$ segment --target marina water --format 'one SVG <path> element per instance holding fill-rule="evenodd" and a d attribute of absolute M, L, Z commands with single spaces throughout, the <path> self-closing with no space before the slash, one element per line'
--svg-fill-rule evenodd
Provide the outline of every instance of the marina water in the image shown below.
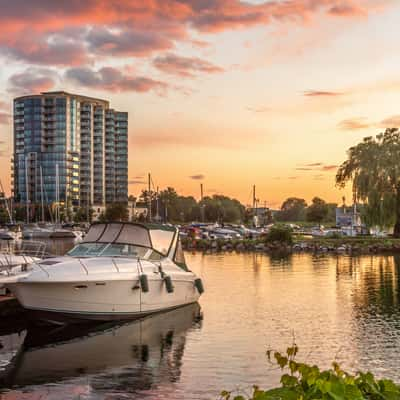
<path fill-rule="evenodd" d="M 400 354 L 397 350 L 400 344 L 400 256 L 365 256 L 359 257 L 301 254 L 273 257 L 261 254 L 214 254 L 186 253 L 188 265 L 203 279 L 206 291 L 200 300 L 200 309 L 191 306 L 128 324 L 95 326 L 52 330 L 21 327 L 14 332 L 10 329 L 1 337 L 0 364 L 2 380 L 1 399 L 205 399 L 216 399 L 221 389 L 250 388 L 254 383 L 266 388 L 278 384 L 280 372 L 268 364 L 265 354 L 267 349 L 283 350 L 295 340 L 300 348 L 299 359 L 325 367 L 334 359 L 350 370 L 370 370 L 378 376 L 386 376 L 400 382 Z M 62 253 L 69 244 L 54 241 L 53 250 Z"/>

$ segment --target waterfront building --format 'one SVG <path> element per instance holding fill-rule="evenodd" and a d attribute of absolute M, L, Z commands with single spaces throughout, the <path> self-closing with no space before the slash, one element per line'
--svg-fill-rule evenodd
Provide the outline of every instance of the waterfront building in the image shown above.
<path fill-rule="evenodd" d="M 101 207 L 114 202 L 128 202 L 128 114 L 111 109 L 108 101 L 59 91 L 19 97 L 14 100 L 14 137 L 13 176 L 13 193 L 15 201 L 27 203 L 63 204 L 67 207 Z"/>

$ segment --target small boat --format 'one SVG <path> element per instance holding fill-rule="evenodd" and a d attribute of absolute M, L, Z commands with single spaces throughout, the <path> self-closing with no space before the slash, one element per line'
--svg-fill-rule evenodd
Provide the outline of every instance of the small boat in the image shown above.
<path fill-rule="evenodd" d="M 22 239 L 22 232 L 17 230 L 4 229 L 0 229 L 0 240 L 18 240 Z"/>
<path fill-rule="evenodd" d="M 36 225 L 29 225 L 24 228 L 24 229 L 22 233 L 22 238 L 25 239 L 43 239 L 50 238 L 51 234 L 55 231 L 51 228 L 48 228 L 40 227 Z"/>
<path fill-rule="evenodd" d="M 31 317 L 53 323 L 78 322 L 90 320 L 98 320 L 102 321 L 131 319 L 197 302 L 204 289 L 201 281 L 186 265 L 177 227 L 164 225 L 113 222 L 92 224 L 83 242 L 77 245 L 64 256 L 44 259 L 27 267 L 27 271 L 0 279 L 15 296 L 23 307 L 28 310 Z"/>

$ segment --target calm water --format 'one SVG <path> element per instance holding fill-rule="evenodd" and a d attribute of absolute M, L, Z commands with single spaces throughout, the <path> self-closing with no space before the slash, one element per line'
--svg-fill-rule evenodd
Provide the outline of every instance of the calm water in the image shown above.
<path fill-rule="evenodd" d="M 187 254 L 188 264 L 203 278 L 206 290 L 200 301 L 203 318 L 199 318 L 197 308 L 193 306 L 125 325 L 47 331 L 21 330 L 20 334 L 7 332 L 0 340 L 4 347 L 0 352 L 4 381 L 0 399 L 215 399 L 221 389 L 247 388 L 256 383 L 268 388 L 278 382 L 278 372 L 269 366 L 265 358 L 266 348 L 282 350 L 292 343 L 294 337 L 300 348 L 299 359 L 328 366 L 334 358 L 351 370 L 362 368 L 400 381 L 400 309 L 400 257 L 367 256 L 363 257 L 295 255 L 287 259 L 273 258 L 263 255 L 239 254 L 205 255 Z M 24 349 L 14 356 L 23 341 Z"/>

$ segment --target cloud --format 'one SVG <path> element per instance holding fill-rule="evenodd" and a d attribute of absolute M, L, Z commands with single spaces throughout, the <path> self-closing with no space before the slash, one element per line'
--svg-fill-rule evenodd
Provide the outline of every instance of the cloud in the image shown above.
<path fill-rule="evenodd" d="M 299 167 L 295 168 L 295 170 L 300 171 L 316 171 L 327 172 L 338 169 L 338 165 L 328 164 L 326 165 L 321 162 L 314 162 L 316 163 L 311 163 L 305 164 Z"/>
<path fill-rule="evenodd" d="M 260 107 L 251 107 L 249 106 L 245 108 L 248 109 L 246 110 L 256 113 L 266 113 L 272 110 L 270 109 L 272 108 L 262 106 Z"/>
<path fill-rule="evenodd" d="M 7 112 L 0 111 L 0 124 L 9 124 L 11 120 L 11 115 Z"/>
<path fill-rule="evenodd" d="M 339 129 L 344 130 L 360 130 L 367 129 L 371 127 L 371 124 L 366 121 L 366 118 L 362 117 L 358 117 L 356 118 L 346 119 L 341 121 L 338 125 Z"/>
<path fill-rule="evenodd" d="M 144 180 L 136 179 L 131 179 L 133 180 L 129 180 L 128 183 L 129 185 L 142 184 L 146 184 L 148 183 Z"/>
<path fill-rule="evenodd" d="M 307 97 L 330 97 L 341 96 L 345 93 L 340 92 L 328 91 L 320 91 L 311 90 L 303 92 L 303 95 Z"/>
<path fill-rule="evenodd" d="M 205 60 L 195 57 L 183 57 L 170 53 L 165 55 L 157 57 L 153 60 L 153 65 L 158 69 L 166 73 L 180 76 L 185 77 L 194 77 L 198 73 L 203 73 L 212 74 L 221 72 L 225 71 L 220 67 L 215 65 Z"/>
<path fill-rule="evenodd" d="M 287 178 L 290 180 L 296 180 L 299 178 L 296 176 L 292 176 Z"/>
<path fill-rule="evenodd" d="M 340 166 L 336 165 L 325 165 L 320 169 L 323 171 L 330 171 L 335 170 Z"/>
<path fill-rule="evenodd" d="M 85 67 L 68 69 L 65 74 L 66 79 L 78 85 L 101 90 L 106 90 L 114 92 L 127 92 L 131 91 L 136 92 L 147 92 L 153 90 L 162 95 L 168 87 L 166 83 L 146 77 L 138 76 L 132 76 L 125 74 L 117 69 L 112 67 L 104 67 L 96 71 Z"/>
<path fill-rule="evenodd" d="M 89 49 L 93 53 L 108 56 L 112 55 L 123 56 L 146 56 L 156 51 L 161 51 L 169 49 L 174 46 L 173 41 L 158 31 L 152 31 L 129 29 L 116 30 L 108 27 L 93 27 L 86 37 Z"/>
<path fill-rule="evenodd" d="M 320 162 L 317 162 L 313 163 L 305 164 L 305 166 L 310 167 L 316 167 L 321 166 L 324 164 Z"/>
<path fill-rule="evenodd" d="M 348 0 L 347 3 L 343 2 L 341 4 L 337 4 L 331 7 L 328 11 L 328 13 L 334 16 L 339 17 L 366 17 L 368 14 L 365 8 L 363 8 L 359 5 L 353 4 Z"/>
<path fill-rule="evenodd" d="M 37 93 L 43 91 L 47 91 L 53 88 L 58 80 L 58 76 L 53 70 L 41 68 L 29 68 L 22 72 L 14 74 L 10 77 L 8 81 L 9 85 L 9 92 L 15 94 L 20 95 L 28 93 Z"/>
<path fill-rule="evenodd" d="M 72 0 L 68 1 L 40 0 L 31 1 L 21 0 L 2 1 L 0 17 L 1 28 L 0 35 L 0 51 L 20 60 L 34 63 L 52 65 L 78 65 L 96 55 L 109 56 L 141 56 L 174 48 L 179 41 L 202 46 L 206 44 L 197 35 L 193 40 L 193 33 L 208 33 L 247 28 L 259 25 L 264 27 L 277 22 L 289 24 L 303 24 L 326 15 L 335 18 L 357 18 L 368 15 L 390 4 L 392 0 L 381 0 L 378 7 L 376 1 L 364 0 L 307 0 L 265 1 L 257 4 L 249 1 L 233 0 L 155 0 L 148 1 L 130 0 Z"/>
<path fill-rule="evenodd" d="M 38 37 L 34 34 L 32 36 L 26 35 L 23 40 L 20 40 L 12 46 L 0 48 L 0 53 L 18 61 L 23 61 L 32 64 L 57 65 L 62 65 L 67 66 L 83 64 L 89 61 L 89 57 L 82 42 L 67 38 L 61 35 L 52 35 L 46 38 Z"/>
<path fill-rule="evenodd" d="M 189 176 L 190 179 L 195 180 L 202 180 L 206 177 L 202 174 L 199 174 L 195 175 Z"/>
<path fill-rule="evenodd" d="M 380 127 L 387 128 L 400 127 L 400 115 L 393 115 L 382 120 L 379 124 Z"/>

